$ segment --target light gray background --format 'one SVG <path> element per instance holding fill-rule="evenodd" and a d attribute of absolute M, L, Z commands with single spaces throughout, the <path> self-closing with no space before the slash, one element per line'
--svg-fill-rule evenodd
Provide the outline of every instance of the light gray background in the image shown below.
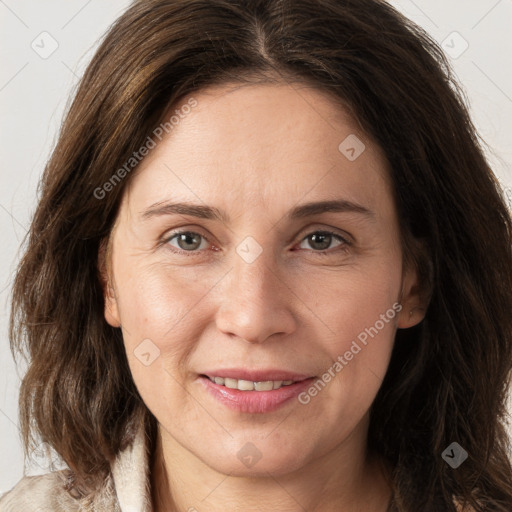
<path fill-rule="evenodd" d="M 35 207 L 37 183 L 56 137 L 68 98 L 97 46 L 98 39 L 115 19 L 131 2 L 124 0 L 47 0 L 43 2 L 24 0 L 0 0 L 0 114 L 1 118 L 0 147 L 0 224 L 2 245 L 0 257 L 0 494 L 10 489 L 23 476 L 23 460 L 18 428 L 17 395 L 23 368 L 16 370 L 8 346 L 7 329 L 11 279 L 19 255 L 18 249 Z M 441 44 L 449 55 L 458 77 L 466 91 L 474 121 L 482 137 L 489 144 L 488 157 L 512 204 L 512 35 L 512 0 L 399 0 L 391 2 L 409 17 L 421 25 Z M 31 474 L 43 472 L 35 456 L 26 471 Z M 52 44 L 59 47 L 49 56 L 43 54 L 52 50 Z"/>

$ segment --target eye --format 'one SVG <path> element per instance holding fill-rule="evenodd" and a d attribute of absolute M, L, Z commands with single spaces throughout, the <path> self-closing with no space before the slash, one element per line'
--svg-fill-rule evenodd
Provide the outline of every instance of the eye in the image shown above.
<path fill-rule="evenodd" d="M 191 255 L 198 253 L 200 249 L 205 249 L 209 247 L 208 239 L 203 235 L 199 233 L 191 231 L 179 231 L 170 234 L 162 241 L 170 246 L 172 251 L 181 254 L 188 253 Z M 340 235 L 336 233 L 328 231 L 313 231 L 303 238 L 299 247 L 302 248 L 304 242 L 308 241 L 314 253 L 322 255 L 329 254 L 336 251 L 328 251 L 327 249 L 332 248 L 333 241 L 339 242 L 333 247 L 338 247 L 344 249 L 351 245 L 350 242 Z"/>
<path fill-rule="evenodd" d="M 317 250 L 312 251 L 318 254 L 325 254 L 330 247 L 333 241 L 337 240 L 339 244 L 334 247 L 340 247 L 345 250 L 350 244 L 345 238 L 338 234 L 333 232 L 327 231 L 316 231 L 312 232 L 302 239 L 300 247 L 303 248 L 302 245 L 305 241 L 309 241 L 310 247 Z M 333 250 L 328 252 L 334 252 Z"/>
<path fill-rule="evenodd" d="M 201 247 L 201 240 L 204 244 L 202 248 L 206 248 L 208 245 L 206 237 L 198 233 L 190 231 L 182 231 L 174 233 L 170 236 L 166 237 L 165 242 L 169 244 L 176 252 L 186 252 L 193 253 Z M 175 240 L 177 245 L 177 246 L 170 243 Z"/>

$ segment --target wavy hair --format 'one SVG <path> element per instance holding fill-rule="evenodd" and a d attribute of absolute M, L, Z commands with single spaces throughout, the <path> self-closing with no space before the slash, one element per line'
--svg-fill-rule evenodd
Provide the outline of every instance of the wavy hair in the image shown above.
<path fill-rule="evenodd" d="M 121 331 L 108 325 L 104 318 L 104 296 L 98 264 L 99 246 L 109 238 L 123 192 L 134 173 L 129 173 L 99 199 L 98 189 L 141 147 L 171 106 L 182 98 L 208 86 L 229 83 L 302 82 L 328 94 L 350 112 L 383 151 L 390 165 L 405 258 L 415 263 L 432 292 L 425 318 L 417 327 L 397 332 L 389 369 L 371 409 L 368 445 L 390 464 L 396 511 L 456 511 L 455 501 L 476 511 L 512 511 L 512 474 L 506 404 L 512 368 L 512 222 L 502 191 L 483 154 L 482 143 L 469 117 L 466 100 L 441 49 L 424 31 L 382 0 L 138 0 L 108 30 L 78 86 L 40 183 L 38 202 L 15 277 L 10 322 L 11 349 L 15 357 L 22 355 L 30 362 L 19 393 L 20 421 L 26 453 L 37 437 L 50 444 L 73 471 L 77 487 L 91 493 L 108 474 L 113 457 L 133 440 L 134 426 L 143 421 L 150 439 L 155 439 L 156 421 L 139 396 L 128 366 Z M 456 440 L 470 455 L 458 469 L 452 469 L 441 457 L 443 450 Z M 421 254 L 413 249 L 419 240 L 427 250 Z"/>

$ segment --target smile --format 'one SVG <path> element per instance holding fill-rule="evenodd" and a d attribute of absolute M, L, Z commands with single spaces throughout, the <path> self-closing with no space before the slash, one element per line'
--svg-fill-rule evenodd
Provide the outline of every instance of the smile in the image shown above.
<path fill-rule="evenodd" d="M 294 403 L 294 399 L 310 385 L 315 377 L 303 377 L 296 375 L 295 379 L 281 380 L 256 380 L 236 379 L 232 377 L 221 377 L 216 375 L 200 374 L 198 380 L 202 385 L 204 390 L 219 403 L 223 406 L 240 413 L 259 414 L 272 412 L 288 404 Z M 254 378 L 259 376 L 250 375 Z"/>

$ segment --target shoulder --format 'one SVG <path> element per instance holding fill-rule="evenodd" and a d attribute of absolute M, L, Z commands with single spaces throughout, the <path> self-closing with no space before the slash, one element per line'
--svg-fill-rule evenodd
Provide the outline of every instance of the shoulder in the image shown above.
<path fill-rule="evenodd" d="M 9 491 L 0 495 L 0 512 L 22 512 L 26 511 L 43 512 L 74 512 L 79 510 L 79 501 L 73 498 L 68 492 L 65 487 L 67 480 L 67 476 L 66 469 L 37 476 L 25 476 Z"/>

